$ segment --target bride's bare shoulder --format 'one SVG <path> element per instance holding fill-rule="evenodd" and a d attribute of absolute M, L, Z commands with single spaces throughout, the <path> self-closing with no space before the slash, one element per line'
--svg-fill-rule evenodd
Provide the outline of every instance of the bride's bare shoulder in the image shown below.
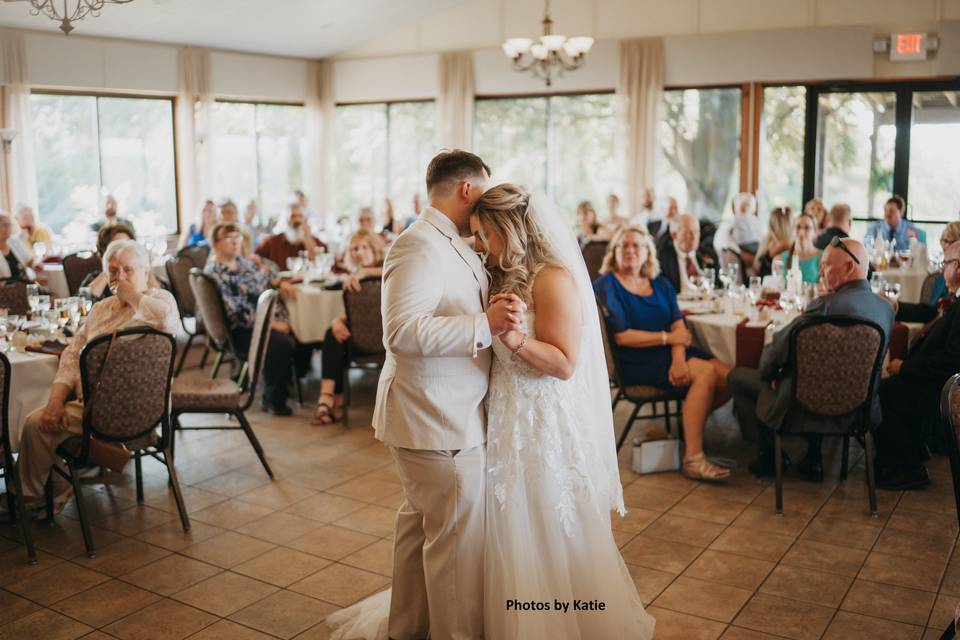
<path fill-rule="evenodd" d="M 576 284 L 573 277 L 566 268 L 556 265 L 547 265 L 542 268 L 535 277 L 531 293 L 534 299 L 541 297 L 552 297 L 576 290 Z"/>

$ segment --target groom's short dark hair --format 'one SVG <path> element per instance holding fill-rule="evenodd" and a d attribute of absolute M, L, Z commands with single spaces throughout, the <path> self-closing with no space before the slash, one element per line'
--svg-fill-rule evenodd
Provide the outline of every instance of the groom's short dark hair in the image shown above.
<path fill-rule="evenodd" d="M 429 195 L 436 187 L 441 186 L 448 188 L 454 186 L 475 176 L 483 176 L 484 172 L 489 176 L 492 172 L 488 165 L 477 155 L 461 149 L 443 150 L 432 159 L 427 168 L 426 179 L 427 191 Z"/>

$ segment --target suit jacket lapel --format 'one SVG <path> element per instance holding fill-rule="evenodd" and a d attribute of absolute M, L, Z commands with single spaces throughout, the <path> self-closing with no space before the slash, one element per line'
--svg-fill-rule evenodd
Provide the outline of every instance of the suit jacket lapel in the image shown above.
<path fill-rule="evenodd" d="M 443 214 L 431 208 L 426 208 L 421 215 L 425 214 L 424 219 L 442 234 L 447 237 L 452 247 L 471 270 L 480 290 L 482 308 L 486 310 L 488 295 L 489 283 L 481 261 L 478 255 L 470 249 L 459 235 L 449 228 L 452 224 Z M 445 224 L 445 221 L 434 219 L 438 216 L 443 216 L 449 224 Z"/>

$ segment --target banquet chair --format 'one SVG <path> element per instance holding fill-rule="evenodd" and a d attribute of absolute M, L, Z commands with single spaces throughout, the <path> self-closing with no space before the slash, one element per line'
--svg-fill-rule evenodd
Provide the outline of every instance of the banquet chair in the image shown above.
<path fill-rule="evenodd" d="M 0 284 L 0 308 L 5 308 L 12 315 L 25 315 L 29 312 L 29 308 L 27 292 L 27 282 L 17 279 L 9 279 Z"/>
<path fill-rule="evenodd" d="M 95 464 L 91 459 L 91 440 L 119 444 L 129 450 L 134 463 L 137 503 L 144 502 L 142 458 L 149 455 L 166 467 L 183 529 L 187 533 L 191 527 L 173 461 L 170 404 L 171 381 L 176 353 L 176 343 L 172 336 L 147 327 L 136 327 L 97 337 L 85 346 L 80 356 L 80 368 L 83 397 L 87 399 L 83 419 L 83 434 L 67 438 L 57 447 L 57 454 L 66 462 L 67 472 L 55 465 L 47 482 L 46 495 L 48 521 L 53 522 L 52 473 L 56 472 L 72 483 L 87 554 L 93 558 L 95 551 L 80 481 L 79 469 Z"/>
<path fill-rule="evenodd" d="M 22 489 L 20 481 L 19 470 L 15 464 L 13 450 L 11 445 L 9 413 L 11 374 L 11 364 L 6 354 L 0 353 L 0 394 L 2 427 L 0 427 L 0 448 L 2 448 L 2 465 L 0 465 L 0 475 L 3 479 L 6 486 L 7 508 L 11 521 L 18 522 L 27 550 L 29 564 L 37 564 L 37 556 L 22 497 Z"/>
<path fill-rule="evenodd" d="M 83 252 L 73 253 L 63 257 L 63 269 L 70 296 L 76 296 L 85 278 L 90 274 L 101 270 L 102 266 L 101 257 L 96 253 L 87 251 Z"/>
<path fill-rule="evenodd" d="M 777 514 L 783 513 L 781 452 L 783 435 L 817 434 L 844 437 L 840 478 L 846 478 L 851 435 L 861 442 L 865 451 L 865 462 L 871 515 L 877 516 L 873 436 L 871 429 L 871 408 L 879 382 L 884 353 L 883 331 L 878 324 L 860 318 L 845 316 L 825 316 L 808 319 L 794 328 L 789 337 L 789 361 L 794 368 L 793 387 L 782 427 L 774 432 L 775 483 L 775 505 Z"/>
<path fill-rule="evenodd" d="M 938 271 L 928 274 L 924 279 L 921 288 L 919 302 L 923 304 L 930 304 L 934 302 L 931 299 L 937 278 L 942 276 L 942 271 Z"/>
<path fill-rule="evenodd" d="M 350 338 L 347 343 L 346 371 L 344 377 L 344 385 L 345 397 L 343 425 L 348 426 L 348 414 L 351 396 L 350 371 L 354 369 L 376 370 L 382 368 L 385 360 L 386 353 L 383 341 L 383 326 L 381 310 L 381 299 L 382 279 L 378 276 L 363 279 L 360 284 L 362 289 L 358 292 L 344 291 L 343 295 L 347 324 L 350 330 Z"/>
<path fill-rule="evenodd" d="M 195 266 L 190 257 L 179 255 L 170 259 L 165 264 L 170 290 L 177 303 L 182 327 L 188 338 L 182 354 L 175 370 L 175 376 L 179 375 L 186 359 L 194 339 L 205 335 L 204 327 L 201 319 L 196 310 L 196 301 L 190 283 L 190 269 Z M 205 366 L 209 351 L 209 345 L 205 343 L 203 354 L 200 365 L 201 369 Z"/>
<path fill-rule="evenodd" d="M 651 404 L 651 413 L 643 418 L 651 419 L 664 418 L 666 432 L 671 434 L 671 417 L 677 418 L 678 432 L 682 437 L 681 419 L 682 411 L 682 402 L 686 395 L 686 389 L 668 390 L 646 385 L 624 385 L 620 376 L 618 360 L 616 356 L 617 345 L 613 343 L 607 322 L 610 313 L 602 304 L 598 304 L 601 321 L 600 323 L 607 368 L 617 391 L 612 402 L 612 411 L 621 401 L 625 400 L 633 404 L 633 409 L 617 442 L 616 449 L 619 453 L 633 426 L 638 419 L 640 410 L 647 404 Z M 670 402 L 676 402 L 676 411 L 671 411 Z M 659 410 L 658 405 L 663 402 L 663 411 Z"/>
<path fill-rule="evenodd" d="M 264 451 L 244 413 L 253 402 L 267 347 L 271 330 L 270 322 L 276 302 L 276 290 L 266 290 L 259 296 L 255 320 L 248 353 L 249 376 L 242 376 L 239 381 L 220 378 L 205 379 L 191 378 L 174 378 L 172 390 L 172 425 L 174 435 L 177 430 L 223 430 L 242 429 L 257 455 L 268 476 L 272 479 L 274 475 L 266 459 Z M 208 426 L 182 426 L 179 421 L 180 415 L 193 413 L 208 414 L 228 414 L 237 419 L 238 425 Z M 171 438 L 171 451 L 173 451 L 173 438 Z"/>
<path fill-rule="evenodd" d="M 608 247 L 608 241 L 600 240 L 594 240 L 586 243 L 582 248 L 582 253 L 588 272 L 591 282 L 598 278 L 602 263 Z"/>
<path fill-rule="evenodd" d="M 948 444 L 948 454 L 951 472 L 957 517 L 960 522 L 960 432 L 957 431 L 960 427 L 960 374 L 956 374 L 947 380 L 942 389 L 940 407 L 941 421 L 945 438 Z M 941 637 L 942 640 L 946 640 L 955 637 L 955 622 L 952 621 Z"/>
<path fill-rule="evenodd" d="M 202 270 L 205 266 L 208 260 L 210 253 L 210 247 L 207 245 L 197 245 L 189 247 L 184 247 L 177 252 L 175 258 L 185 258 L 192 266 Z"/>

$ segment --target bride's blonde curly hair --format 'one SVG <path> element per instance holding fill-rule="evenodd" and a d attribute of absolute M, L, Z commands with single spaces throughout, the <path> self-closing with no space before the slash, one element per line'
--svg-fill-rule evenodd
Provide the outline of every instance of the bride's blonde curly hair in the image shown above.
<path fill-rule="evenodd" d="M 535 221 L 530 210 L 530 193 L 520 186 L 506 183 L 493 187 L 485 192 L 475 204 L 473 212 L 481 223 L 487 225 L 502 238 L 503 249 L 497 266 L 491 269 L 492 289 L 495 293 L 515 293 L 528 304 L 532 304 L 532 287 L 537 274 L 546 266 L 561 266 Z M 480 226 L 480 236 L 484 243 L 488 242 Z"/>

